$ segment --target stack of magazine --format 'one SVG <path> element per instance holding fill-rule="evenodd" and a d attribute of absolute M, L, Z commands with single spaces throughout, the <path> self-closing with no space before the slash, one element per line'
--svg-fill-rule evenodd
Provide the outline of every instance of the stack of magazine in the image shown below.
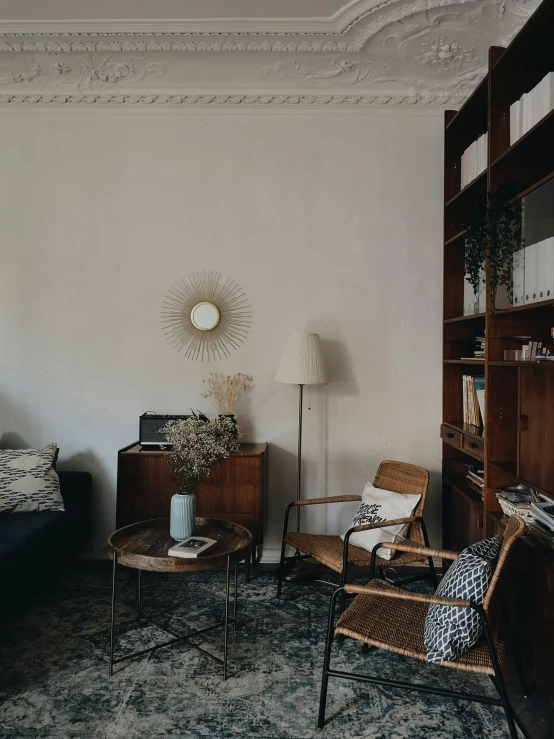
<path fill-rule="evenodd" d="M 477 492 L 483 498 L 484 482 L 484 469 L 474 465 L 470 464 L 466 464 L 467 470 L 466 480 L 469 486 Z"/>
<path fill-rule="evenodd" d="M 498 502 L 503 512 L 508 516 L 513 515 L 517 515 L 527 521 L 532 521 L 531 509 L 531 505 L 533 501 L 533 491 L 529 488 L 519 484 L 518 486 L 506 487 L 500 492 L 496 494 Z"/>
<path fill-rule="evenodd" d="M 528 524 L 529 529 L 540 539 L 544 542 L 554 547 L 554 502 L 545 496 L 539 494 L 538 500 L 534 500 L 531 504 L 531 513 L 532 519 Z"/>
<path fill-rule="evenodd" d="M 477 427 L 482 427 L 485 414 L 485 380 L 484 376 L 463 375 L 463 422 Z"/>
<path fill-rule="evenodd" d="M 507 487 L 497 494 L 497 499 L 502 510 L 507 516 L 518 515 L 525 520 L 528 530 L 542 542 L 554 548 L 554 502 L 545 496 L 537 493 L 530 488 L 523 485 L 512 487 Z"/>

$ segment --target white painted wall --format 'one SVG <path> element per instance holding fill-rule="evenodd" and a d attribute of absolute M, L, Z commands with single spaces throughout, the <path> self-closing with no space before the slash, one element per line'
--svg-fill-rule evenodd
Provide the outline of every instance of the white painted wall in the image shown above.
<path fill-rule="evenodd" d="M 277 553 L 284 505 L 294 497 L 297 388 L 275 384 L 272 379 L 288 331 L 308 330 L 321 334 L 330 378 L 329 386 L 311 391 L 311 411 L 305 412 L 305 496 L 359 493 L 382 459 L 393 458 L 420 464 L 435 473 L 427 517 L 436 543 L 440 533 L 440 496 L 437 483 L 440 466 L 442 111 L 432 110 L 234 111 L 34 109 L 4 110 L 0 115 L 0 221 L 2 225 L 0 287 L 0 445 L 38 446 L 58 441 L 62 468 L 89 469 L 94 477 L 95 532 L 91 554 L 104 555 L 106 535 L 114 526 L 117 449 L 137 438 L 138 416 L 145 410 L 179 413 L 191 408 L 211 409 L 201 397 L 203 379 L 211 369 L 250 372 L 257 382 L 249 403 L 238 415 L 247 439 L 271 443 L 269 507 L 265 557 L 268 561 Z M 254 317 L 252 332 L 243 347 L 224 362 L 210 365 L 188 361 L 170 347 L 162 332 L 158 314 L 163 295 L 178 276 L 210 268 L 236 279 L 250 296 Z M 351 521 L 351 508 L 331 506 L 311 511 L 310 528 L 337 532 Z"/>

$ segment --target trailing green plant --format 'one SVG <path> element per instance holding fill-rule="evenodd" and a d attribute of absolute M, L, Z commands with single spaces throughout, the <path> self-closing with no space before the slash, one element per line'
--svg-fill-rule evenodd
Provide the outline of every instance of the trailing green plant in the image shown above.
<path fill-rule="evenodd" d="M 483 279 L 481 274 L 485 268 L 487 258 L 489 229 L 487 202 L 483 198 L 472 205 L 469 213 L 468 224 L 464 240 L 466 280 L 470 283 L 476 295 L 478 294 L 480 285 Z"/>
<path fill-rule="evenodd" d="M 504 285 L 511 299 L 513 291 L 513 253 L 524 246 L 523 233 L 522 200 L 510 203 L 519 188 L 513 185 L 508 185 L 488 194 L 487 199 L 474 204 L 469 214 L 469 221 L 465 236 L 465 260 L 466 278 L 477 295 L 482 279 L 482 273 L 488 263 L 489 267 L 489 282 L 491 305 L 494 311 L 499 286 Z"/>
<path fill-rule="evenodd" d="M 488 258 L 490 269 L 490 284 L 491 304 L 494 310 L 497 292 L 500 285 L 506 286 L 510 302 L 513 296 L 513 253 L 524 247 L 522 202 L 520 199 L 511 205 L 509 201 L 518 191 L 511 185 L 489 194 L 490 244 Z"/>

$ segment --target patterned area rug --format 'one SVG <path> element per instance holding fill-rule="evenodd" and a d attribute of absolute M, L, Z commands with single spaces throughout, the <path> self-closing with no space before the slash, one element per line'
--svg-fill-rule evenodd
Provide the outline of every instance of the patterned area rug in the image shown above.
<path fill-rule="evenodd" d="M 2 628 L 0 635 L 0 737 L 143 739 L 175 737 L 186 739 L 343 739 L 465 739 L 478 738 L 500 739 L 508 734 L 501 708 L 330 679 L 326 727 L 321 733 L 315 728 L 330 588 L 320 584 L 284 585 L 282 598 L 277 601 L 274 575 L 260 572 L 246 585 L 239 579 L 239 629 L 230 635 L 228 680 L 223 682 L 220 666 L 188 646 L 175 645 L 117 665 L 112 679 L 108 675 L 108 658 L 111 575 L 110 570 L 79 570 L 66 576 L 53 592 L 38 597 L 23 615 Z M 224 573 L 204 573 L 184 576 L 143 573 L 143 608 L 173 630 L 200 628 L 222 617 Z M 333 648 L 332 667 L 356 671 L 495 695 L 489 678 L 463 674 L 376 650 L 362 656 L 358 643 L 348 639 Z M 136 573 L 120 567 L 117 618 L 117 650 L 138 650 L 168 638 L 153 626 L 136 627 Z M 199 645 L 222 655 L 222 630 L 196 640 Z"/>

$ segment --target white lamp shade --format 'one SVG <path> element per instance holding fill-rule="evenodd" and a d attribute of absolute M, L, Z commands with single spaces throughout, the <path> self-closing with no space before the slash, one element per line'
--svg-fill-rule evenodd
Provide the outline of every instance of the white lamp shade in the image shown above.
<path fill-rule="evenodd" d="M 276 373 L 275 381 L 280 383 L 310 385 L 324 384 L 326 381 L 321 352 L 319 335 L 308 333 L 293 333 L 288 336 L 287 343 Z"/>

